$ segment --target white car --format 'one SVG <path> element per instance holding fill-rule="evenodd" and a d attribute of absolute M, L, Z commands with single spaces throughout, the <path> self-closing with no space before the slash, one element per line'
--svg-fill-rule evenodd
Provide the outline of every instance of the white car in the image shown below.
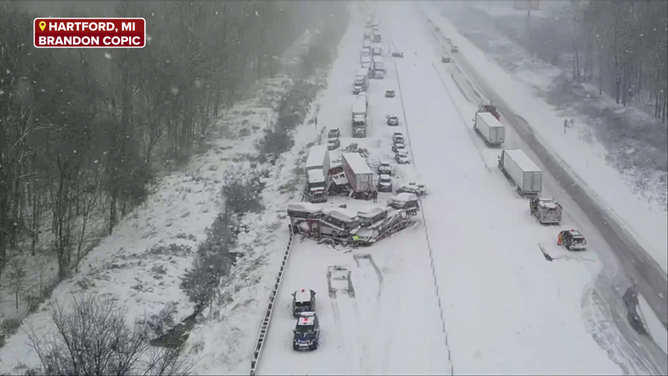
<path fill-rule="evenodd" d="M 381 162 L 378 168 L 378 172 L 380 175 L 384 174 L 388 175 L 392 175 L 392 168 L 389 162 Z"/>
<path fill-rule="evenodd" d="M 392 186 L 392 180 L 390 175 L 386 174 L 380 174 L 378 184 L 378 191 L 381 192 L 392 192 L 393 187 Z"/>
<path fill-rule="evenodd" d="M 407 150 L 404 144 L 396 143 L 392 146 L 392 151 L 396 153 L 405 152 L 407 152 Z"/>
<path fill-rule="evenodd" d="M 405 153 L 397 153 L 395 156 L 395 161 L 399 164 L 409 164 L 410 162 L 410 161 L 407 154 Z"/>
<path fill-rule="evenodd" d="M 387 121 L 387 125 L 394 126 L 400 125 L 399 124 L 399 120 L 397 116 L 393 115 L 387 115 L 386 117 Z"/>
<path fill-rule="evenodd" d="M 411 182 L 401 187 L 397 190 L 397 193 L 403 193 L 401 192 L 416 194 L 414 195 L 421 196 L 425 196 L 427 193 L 426 186 L 423 184 L 418 184 L 414 182 Z"/>
<path fill-rule="evenodd" d="M 404 143 L 404 137 L 402 133 L 400 132 L 395 132 L 392 137 L 393 143 Z"/>
<path fill-rule="evenodd" d="M 331 138 L 329 139 L 328 140 L 328 150 L 334 150 L 340 147 L 340 139 L 338 138 Z"/>

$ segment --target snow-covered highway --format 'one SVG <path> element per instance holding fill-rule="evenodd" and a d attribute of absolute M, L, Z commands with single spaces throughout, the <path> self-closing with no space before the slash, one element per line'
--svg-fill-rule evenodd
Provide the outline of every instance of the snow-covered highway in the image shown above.
<path fill-rule="evenodd" d="M 576 257 L 583 261 L 548 263 L 543 257 L 537 243 L 542 243 L 554 254 L 560 251 L 554 245 L 557 229 L 538 225 L 528 214 L 528 202 L 519 198 L 495 166 L 497 151 L 487 150 L 476 140 L 445 87 L 435 65 L 440 65 L 441 50 L 433 42 L 428 29 L 410 5 L 396 3 L 394 9 L 388 12 L 389 23 L 396 26 L 389 36 L 396 45 L 410 46 L 405 59 L 396 63 L 416 167 L 421 170 L 431 193 L 424 207 L 441 293 L 444 297 L 446 316 L 456 373 L 537 373 L 547 371 L 561 373 L 621 373 L 619 369 L 587 332 L 580 305 L 589 299 L 589 287 L 597 269 L 595 251 Z M 519 363 L 508 359 L 533 359 Z"/>
<path fill-rule="evenodd" d="M 334 249 L 308 240 L 301 242 L 297 236 L 281 287 L 257 375 L 294 374 L 451 374 L 451 367 L 429 256 L 427 243 L 423 227 L 419 224 L 365 250 Z M 399 97 L 392 100 L 384 98 L 385 88 L 396 88 L 393 70 L 383 81 L 374 79 L 368 92 L 370 105 L 369 136 L 364 139 L 351 139 L 350 108 L 354 98 L 351 92 L 351 84 L 359 63 L 359 47 L 363 31 L 362 18 L 357 18 L 357 24 L 352 24 L 339 49 L 338 57 L 330 73 L 328 89 L 324 92 L 320 100 L 319 122 L 330 128 L 340 128 L 343 148 L 352 143 L 369 150 L 373 159 L 391 159 L 391 133 L 406 130 L 402 127 L 389 127 L 384 124 L 388 101 L 399 103 Z M 320 346 L 315 352 L 301 353 L 292 350 L 292 330 L 296 322 L 291 313 L 291 293 L 302 288 L 313 289 L 317 294 L 317 312 L 321 322 L 321 335 Z M 411 167 L 398 167 L 399 174 L 414 174 Z"/>
<path fill-rule="evenodd" d="M 561 227 L 540 226 L 529 214 L 527 200 L 521 199 L 495 165 L 500 149 L 488 149 L 472 131 L 469 123 L 475 110 L 455 84 L 449 70 L 440 61 L 442 50 L 419 12 L 412 3 L 386 2 L 378 11 L 384 42 L 405 53 L 403 58 L 392 58 L 385 51 L 387 75 L 384 80 L 371 80 L 369 91 L 369 127 L 367 139 L 352 139 L 350 127 L 351 83 L 358 66 L 363 27 L 360 18 L 355 19 L 340 47 L 338 58 L 330 74 L 328 90 L 321 96 L 319 122 L 341 130 L 342 149 L 354 143 L 368 151 L 370 164 L 391 159 L 391 133 L 398 131 L 406 133 L 413 165 L 396 167 L 395 187 L 412 180 L 426 183 L 430 194 L 423 200 L 419 224 L 365 249 L 355 250 L 328 247 L 297 238 L 281 288 L 258 374 L 640 374 L 657 373 L 658 366 L 642 354 L 642 343 L 628 343 L 633 332 L 622 335 L 612 321 L 625 319 L 602 303 L 611 292 L 600 288 L 601 268 L 617 267 L 609 259 L 609 245 L 552 176 L 545 173 L 543 194 L 556 197 L 566 208 Z M 303 287 L 316 290 L 322 334 L 320 347 L 312 353 L 293 352 L 290 333 L 296 323 L 290 312 L 291 293 Z M 590 248 L 584 253 L 569 253 L 555 245 L 558 229 L 573 226 L 585 231 Z M 518 135 L 509 129 L 505 148 L 521 148 L 536 160 Z M 400 127 L 389 127 L 384 123 L 387 113 L 400 117 Z M 385 89 L 397 89 L 396 98 L 384 98 Z M 555 259 L 548 263 L 540 245 Z"/>
<path fill-rule="evenodd" d="M 641 214 L 643 205 L 638 203 L 629 205 L 626 201 L 627 197 L 621 198 L 615 197 L 613 187 L 604 187 L 611 192 L 595 191 L 592 187 L 596 174 L 585 176 L 582 171 L 576 172 L 569 168 L 564 155 L 556 155 L 555 150 L 550 150 L 551 142 L 546 142 L 544 124 L 537 124 L 539 116 L 542 122 L 554 122 L 561 119 L 550 118 L 549 114 L 529 108 L 530 104 L 521 103 L 524 93 L 513 97 L 503 96 L 509 92 L 514 92 L 516 87 L 498 90 L 504 86 L 504 81 L 488 82 L 485 78 L 495 74 L 490 72 L 484 72 L 481 67 L 490 64 L 479 57 L 482 53 L 462 37 L 459 41 L 467 44 L 466 49 L 467 54 L 459 54 L 456 58 L 457 65 L 469 77 L 488 99 L 492 100 L 512 123 L 514 128 L 521 132 L 522 139 L 528 142 L 544 163 L 548 164 L 550 172 L 558 177 L 568 193 L 583 210 L 599 231 L 603 233 L 614 255 L 619 261 L 634 288 L 645 296 L 665 328 L 668 328 L 668 306 L 665 300 L 668 295 L 668 286 L 666 282 L 665 243 L 665 212 L 655 210 Z M 425 7 L 433 23 L 430 27 L 439 26 L 441 31 L 455 34 L 454 28 L 439 13 L 437 9 L 429 5 Z M 623 182 L 616 181 L 617 185 L 626 186 Z M 433 34 L 438 37 L 442 37 L 439 32 Z M 602 184 L 597 181 L 599 191 Z M 592 166 L 596 165 L 592 160 Z M 576 152 L 571 154 L 580 155 Z"/>

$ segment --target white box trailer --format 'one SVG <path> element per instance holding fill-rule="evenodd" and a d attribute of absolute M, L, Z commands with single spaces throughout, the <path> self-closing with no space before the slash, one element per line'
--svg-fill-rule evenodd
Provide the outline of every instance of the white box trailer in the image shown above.
<path fill-rule="evenodd" d="M 499 168 L 504 174 L 516 184 L 518 193 L 523 196 L 539 196 L 542 191 L 542 172 L 530 158 L 520 149 L 514 149 L 512 150 L 503 150 L 498 162 Z"/>
<path fill-rule="evenodd" d="M 505 140 L 505 130 L 504 125 L 499 122 L 490 112 L 477 112 L 474 121 L 474 130 L 484 141 L 487 146 L 499 146 L 503 144 Z"/>
<path fill-rule="evenodd" d="M 370 69 L 372 64 L 372 61 L 370 56 L 362 56 L 361 59 L 361 68 Z"/>
<path fill-rule="evenodd" d="M 376 56 L 382 55 L 382 44 L 380 43 L 372 43 L 371 48 L 372 53 L 375 57 Z"/>
<path fill-rule="evenodd" d="M 381 56 L 374 56 L 373 59 L 373 65 L 374 77 L 377 79 L 383 79 L 385 75 L 385 71 L 384 60 Z"/>
<path fill-rule="evenodd" d="M 366 193 L 374 191 L 374 183 L 373 172 L 361 155 L 357 153 L 344 153 L 342 156 L 343 168 L 349 183 L 354 193 Z"/>
<path fill-rule="evenodd" d="M 352 108 L 352 121 L 353 125 L 360 124 L 366 124 L 367 109 L 367 105 L 366 98 L 358 95 L 355 99 Z"/>
<path fill-rule="evenodd" d="M 361 68 L 356 72 L 355 79 L 353 85 L 353 94 L 358 94 L 362 92 L 367 92 L 369 80 L 368 75 L 368 69 Z"/>
<path fill-rule="evenodd" d="M 366 138 L 367 116 L 367 97 L 361 93 L 355 99 L 352 109 L 352 128 L 353 138 Z"/>
<path fill-rule="evenodd" d="M 330 167 L 330 160 L 329 151 L 326 145 L 315 145 L 310 148 L 308 157 L 306 163 L 304 170 L 307 171 L 315 169 L 319 169 L 328 172 Z"/>

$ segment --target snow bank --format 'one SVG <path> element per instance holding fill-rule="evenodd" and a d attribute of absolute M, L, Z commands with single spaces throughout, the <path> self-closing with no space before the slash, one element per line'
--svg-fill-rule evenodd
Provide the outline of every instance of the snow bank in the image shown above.
<path fill-rule="evenodd" d="M 664 352 L 668 354 L 668 333 L 661 323 L 659 319 L 649 305 L 642 295 L 638 295 L 639 305 L 639 313 L 649 333 L 654 341 Z"/>
<path fill-rule="evenodd" d="M 666 228 L 668 228 L 668 217 L 664 211 L 634 191 L 635 187 L 630 186 L 623 174 L 607 163 L 605 149 L 597 142 L 588 143 L 582 139 L 581 134 L 570 127 L 564 135 L 564 119 L 558 116 L 557 110 L 536 96 L 529 85 L 521 82 L 514 76 L 506 72 L 487 58 L 484 53 L 464 37 L 460 35 L 455 27 L 441 15 L 434 5 L 427 3 L 422 6 L 428 10 L 432 20 L 459 48 L 461 54 L 467 57 L 468 62 L 495 91 L 501 95 L 512 111 L 521 116 L 530 124 L 535 134 L 542 144 L 554 151 L 561 159 L 562 163 L 570 170 L 592 197 L 609 210 L 623 226 L 627 227 L 641 246 L 647 250 L 661 266 L 664 271 L 668 271 L 668 264 Z"/>
<path fill-rule="evenodd" d="M 146 202 L 123 218 L 112 234 L 106 238 L 82 260 L 79 274 L 61 283 L 53 292 L 51 297 L 33 314 L 27 317 L 18 333 L 8 339 L 6 344 L 0 351 L 0 373 L 16 373 L 15 368 L 22 364 L 32 368 L 40 363 L 33 349 L 28 346 L 30 332 L 40 338 L 52 330 L 53 324 L 50 318 L 49 307 L 54 302 L 66 307 L 75 294 L 86 293 L 117 299 L 120 305 L 128 308 L 128 321 L 147 316 L 158 315 L 168 305 L 175 306 L 174 321 L 179 322 L 192 314 L 194 307 L 180 287 L 181 277 L 191 266 L 197 245 L 206 238 L 206 229 L 212 224 L 222 207 L 221 187 L 229 165 L 240 165 L 239 160 L 264 134 L 259 126 L 246 137 L 230 139 L 230 134 L 235 135 L 255 124 L 266 124 L 266 114 L 274 110 L 260 105 L 261 98 L 239 104 L 231 110 L 228 119 L 218 121 L 214 130 L 212 148 L 204 154 L 194 157 L 185 170 L 174 173 L 161 179 Z M 280 78 L 269 82 L 269 86 L 275 89 Z"/>

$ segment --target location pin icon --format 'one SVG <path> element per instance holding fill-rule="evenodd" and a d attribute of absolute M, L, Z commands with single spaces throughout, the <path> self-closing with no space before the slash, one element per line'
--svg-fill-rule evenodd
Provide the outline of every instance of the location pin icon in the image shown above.
<path fill-rule="evenodd" d="M 43 31 L 44 31 L 46 24 L 46 22 L 44 21 L 40 21 L 39 24 L 40 29 Z"/>

